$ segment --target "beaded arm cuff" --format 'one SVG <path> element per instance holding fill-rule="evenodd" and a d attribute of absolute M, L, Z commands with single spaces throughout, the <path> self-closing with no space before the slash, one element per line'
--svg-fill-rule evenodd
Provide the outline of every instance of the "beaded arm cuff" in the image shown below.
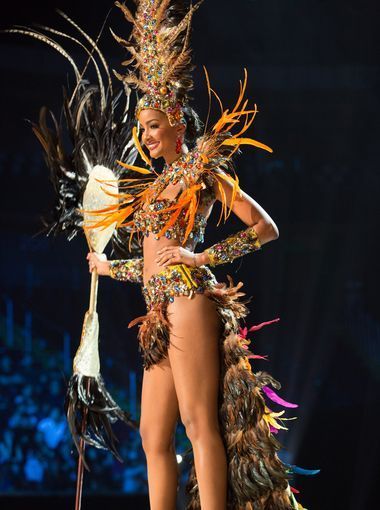
<path fill-rule="evenodd" d="M 118 280 L 139 283 L 143 283 L 143 258 L 134 258 L 136 259 L 118 260 L 114 260 L 110 262 L 110 277 Z"/>
<path fill-rule="evenodd" d="M 231 262 L 236 258 L 240 257 L 254 251 L 261 249 L 261 244 L 256 231 L 252 225 L 251 227 L 232 235 L 220 242 L 205 250 L 210 260 L 209 265 L 213 267 L 220 264 Z"/>

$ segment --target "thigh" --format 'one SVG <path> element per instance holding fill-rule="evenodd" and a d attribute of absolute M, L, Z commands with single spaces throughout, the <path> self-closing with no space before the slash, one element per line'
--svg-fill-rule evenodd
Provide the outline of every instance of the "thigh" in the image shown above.
<path fill-rule="evenodd" d="M 159 442 L 162 447 L 166 448 L 171 444 L 179 416 L 178 402 L 175 389 L 171 367 L 168 359 L 164 359 L 163 361 L 147 370 L 144 370 L 143 378 L 141 404 L 141 410 L 140 431 L 143 441 L 151 443 Z"/>
<path fill-rule="evenodd" d="M 220 372 L 219 361 L 219 339 L 221 332 L 221 326 L 215 303 L 203 294 L 196 294 L 192 299 L 182 296 L 175 298 L 174 302 L 169 305 L 168 312 L 171 328 L 169 357 L 182 420 L 186 426 L 186 421 L 193 421 L 201 417 L 206 419 L 217 427 L 217 410 Z"/>

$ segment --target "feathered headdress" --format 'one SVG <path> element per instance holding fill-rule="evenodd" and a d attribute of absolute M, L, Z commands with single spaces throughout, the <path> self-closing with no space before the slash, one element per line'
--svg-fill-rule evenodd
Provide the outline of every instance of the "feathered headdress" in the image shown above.
<path fill-rule="evenodd" d="M 184 121 L 182 107 L 188 100 L 188 93 L 193 87 L 191 72 L 193 68 L 191 61 L 191 50 L 189 46 L 189 39 L 192 16 L 203 0 L 186 9 L 183 2 L 167 0 L 142 0 L 137 2 L 138 6 L 135 15 L 123 4 L 116 2 L 116 6 L 122 10 L 126 19 L 133 24 L 132 32 L 128 41 L 119 37 L 111 31 L 115 39 L 130 52 L 132 57 L 122 64 L 127 66 L 134 65 L 134 70 L 125 75 L 114 72 L 116 76 L 125 83 L 138 89 L 143 95 L 138 102 L 136 110 L 137 119 L 142 109 L 155 109 L 166 113 L 171 126 Z"/>

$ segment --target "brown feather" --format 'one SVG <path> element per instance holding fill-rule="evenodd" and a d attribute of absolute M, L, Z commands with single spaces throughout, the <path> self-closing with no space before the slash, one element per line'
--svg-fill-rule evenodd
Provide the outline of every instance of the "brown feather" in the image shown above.
<path fill-rule="evenodd" d="M 160 24 L 165 16 L 166 14 L 167 9 L 171 1 L 172 0 L 162 0 L 160 5 L 157 9 L 156 17 L 157 23 L 158 24 Z"/>
<path fill-rule="evenodd" d="M 121 4 L 119 1 L 115 1 L 115 6 L 119 8 L 123 13 L 126 19 L 133 24 L 135 24 L 136 21 L 130 10 L 129 10 L 125 4 Z"/>

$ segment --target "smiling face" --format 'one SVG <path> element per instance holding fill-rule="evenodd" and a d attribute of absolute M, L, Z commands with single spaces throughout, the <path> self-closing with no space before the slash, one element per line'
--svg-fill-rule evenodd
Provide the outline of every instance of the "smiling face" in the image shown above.
<path fill-rule="evenodd" d="M 181 124 L 171 127 L 167 117 L 163 112 L 151 109 L 147 109 L 141 111 L 138 119 L 141 125 L 142 139 L 143 144 L 148 148 L 151 157 L 155 159 L 162 157 L 165 159 L 166 163 L 170 163 L 178 159 L 179 154 L 176 151 L 176 144 L 179 137 L 183 138 L 185 126 Z"/>

